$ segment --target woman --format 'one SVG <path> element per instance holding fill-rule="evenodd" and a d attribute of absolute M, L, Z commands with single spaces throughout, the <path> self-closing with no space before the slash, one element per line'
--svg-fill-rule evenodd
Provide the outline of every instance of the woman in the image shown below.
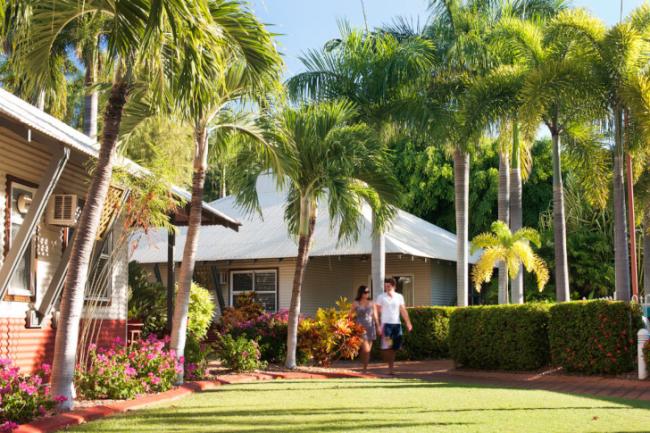
<path fill-rule="evenodd" d="M 367 371 L 368 364 L 373 342 L 376 338 L 379 325 L 376 308 L 370 297 L 370 290 L 366 285 L 361 285 L 358 289 L 356 297 L 351 309 L 351 313 L 357 323 L 364 327 L 365 331 L 361 348 L 360 349 L 360 355 L 363 365 L 363 373 Z"/>

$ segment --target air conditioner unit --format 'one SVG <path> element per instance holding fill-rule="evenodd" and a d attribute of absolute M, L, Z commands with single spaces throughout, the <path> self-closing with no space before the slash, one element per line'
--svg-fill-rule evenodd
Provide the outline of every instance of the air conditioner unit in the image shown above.
<path fill-rule="evenodd" d="M 228 282 L 228 272 L 220 272 L 219 275 L 219 283 L 222 284 L 227 284 Z"/>
<path fill-rule="evenodd" d="M 54 194 L 51 199 L 49 204 L 47 218 L 47 224 L 59 226 L 66 226 L 68 227 L 75 226 L 77 222 L 78 198 L 77 194 Z"/>

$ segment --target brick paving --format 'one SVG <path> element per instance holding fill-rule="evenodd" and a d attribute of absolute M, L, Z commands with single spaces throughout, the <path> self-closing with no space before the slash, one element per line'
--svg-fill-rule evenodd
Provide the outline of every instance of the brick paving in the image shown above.
<path fill-rule="evenodd" d="M 607 398 L 622 398 L 646 401 L 650 401 L 650 380 L 641 381 L 632 379 L 605 377 L 568 375 L 555 372 L 530 372 L 519 373 L 484 371 L 456 369 L 451 360 L 437 360 L 433 361 L 421 361 L 397 362 L 395 366 L 396 378 L 417 379 L 435 381 L 473 383 L 482 385 L 517 388 L 545 390 L 564 393 L 596 396 Z M 389 377 L 384 364 L 379 363 L 370 365 L 367 377 Z M 336 366 L 342 370 L 360 370 L 351 364 L 343 363 Z"/>

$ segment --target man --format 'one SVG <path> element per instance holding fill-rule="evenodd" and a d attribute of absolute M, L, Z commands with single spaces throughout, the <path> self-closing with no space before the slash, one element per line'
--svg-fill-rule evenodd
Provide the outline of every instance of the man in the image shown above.
<path fill-rule="evenodd" d="M 412 327 L 408 313 L 406 309 L 403 296 L 395 291 L 396 285 L 395 279 L 391 278 L 386 278 L 384 284 L 384 293 L 380 294 L 376 301 L 376 306 L 381 324 L 379 331 L 381 338 L 381 347 L 384 361 L 388 363 L 389 371 L 390 376 L 394 374 L 393 370 L 395 358 L 395 352 L 400 349 L 402 341 L 402 327 L 400 317 L 404 320 L 407 329 L 410 333 Z"/>

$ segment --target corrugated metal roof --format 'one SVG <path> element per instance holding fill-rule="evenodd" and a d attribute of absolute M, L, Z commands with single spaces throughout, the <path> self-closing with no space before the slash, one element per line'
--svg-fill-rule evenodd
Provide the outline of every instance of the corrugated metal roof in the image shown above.
<path fill-rule="evenodd" d="M 210 203 L 214 207 L 240 220 L 243 224 L 238 234 L 216 226 L 201 227 L 196 261 L 205 261 L 277 258 L 288 258 L 297 256 L 297 243 L 288 233 L 284 217 L 285 192 L 278 192 L 269 177 L 262 177 L 258 184 L 258 194 L 263 216 L 246 214 L 237 206 L 232 196 Z M 399 210 L 391 226 L 385 233 L 386 253 L 397 253 L 456 262 L 456 235 L 406 212 Z M 321 210 L 317 218 L 310 256 L 371 255 L 371 212 L 369 207 L 364 207 L 360 233 L 357 242 L 338 243 L 338 234 L 330 229 L 331 221 L 323 202 L 318 206 Z M 137 234 L 133 238 L 139 243 L 132 258 L 143 263 L 161 263 L 167 261 L 167 233 L 163 230 L 155 230 Z M 187 228 L 179 228 L 176 241 L 175 260 L 181 261 Z M 476 254 L 469 260 L 474 264 L 480 255 Z"/>
<path fill-rule="evenodd" d="M 90 157 L 97 158 L 99 146 L 96 140 L 91 138 L 9 92 L 0 87 L 0 112 L 13 119 L 60 142 L 65 145 Z M 204 211 L 213 215 L 225 225 L 235 230 L 241 225 L 237 220 L 216 209 L 204 202 L 203 207 Z M 117 164 L 125 168 L 135 175 L 149 173 L 145 168 L 126 158 L 118 158 Z M 187 200 L 191 199 L 191 194 L 178 186 L 172 186 L 171 191 L 180 198 Z"/>

